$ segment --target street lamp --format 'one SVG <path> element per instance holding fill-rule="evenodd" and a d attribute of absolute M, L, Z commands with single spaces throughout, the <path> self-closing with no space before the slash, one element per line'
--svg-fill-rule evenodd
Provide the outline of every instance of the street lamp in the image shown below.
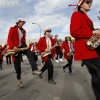
<path fill-rule="evenodd" d="M 40 32 L 40 38 L 41 36 L 41 26 L 40 25 L 36 23 L 31 23 L 33 24 L 37 24 L 39 26 Z"/>
<path fill-rule="evenodd" d="M 97 16 L 99 20 L 100 20 L 100 16 Z M 100 14 L 100 11 L 99 12 Z"/>

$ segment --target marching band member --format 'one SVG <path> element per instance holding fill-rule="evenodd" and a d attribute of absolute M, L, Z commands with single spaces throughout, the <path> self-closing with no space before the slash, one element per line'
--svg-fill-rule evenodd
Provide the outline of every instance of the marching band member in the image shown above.
<path fill-rule="evenodd" d="M 55 60 L 58 64 L 60 60 L 62 62 L 63 62 L 63 58 L 62 60 L 63 55 L 62 50 L 61 52 L 60 46 L 56 46 L 56 55 Z M 58 35 L 55 35 L 54 40 L 55 44 L 58 40 Z M 59 61 L 58 59 L 59 56 Z"/>
<path fill-rule="evenodd" d="M 23 48 L 27 47 L 26 42 L 26 38 L 25 40 L 26 36 L 26 31 L 22 28 L 26 21 L 22 18 L 19 18 L 17 21 L 15 26 L 10 28 L 8 35 L 8 40 L 7 40 L 9 48 L 9 49 L 13 49 L 16 53 L 18 50 L 18 48 Z M 21 58 L 22 54 L 25 54 L 27 57 L 31 65 L 32 70 L 32 74 L 38 75 L 42 72 L 39 72 L 35 61 L 32 55 L 32 53 L 28 48 L 27 50 L 19 52 L 17 56 L 13 55 L 12 61 L 13 59 L 15 69 L 16 71 L 18 83 L 18 86 L 22 88 L 24 86 L 21 79 Z"/>
<path fill-rule="evenodd" d="M 7 55 L 6 57 L 6 61 L 7 65 L 10 64 L 11 64 L 11 55 Z M 5 47 L 4 51 L 5 53 L 7 49 L 8 51 L 9 47 L 6 43 L 5 46 L 6 44 L 6 49 Z"/>
<path fill-rule="evenodd" d="M 36 62 L 38 59 L 39 51 L 36 46 L 37 44 L 37 42 L 33 42 L 35 43 L 31 43 L 31 46 L 30 44 L 29 48 L 32 52 L 33 56 Z"/>
<path fill-rule="evenodd" d="M 53 79 L 53 65 L 51 59 L 52 58 L 53 59 L 54 54 L 54 50 L 53 48 L 50 52 L 50 54 L 44 57 L 42 57 L 42 59 L 45 63 L 41 70 L 42 73 L 38 76 L 42 79 L 43 78 L 42 75 L 45 70 L 48 69 L 48 82 L 52 84 L 56 84 L 56 83 Z M 40 38 L 37 44 L 37 48 L 40 52 L 40 54 L 45 51 L 51 50 L 50 49 L 54 44 L 53 40 L 50 36 L 51 30 L 50 28 L 46 28 L 44 31 L 44 35 L 46 36 Z"/>
<path fill-rule="evenodd" d="M 92 86 L 94 93 L 96 97 L 96 100 L 100 100 L 100 55 L 95 48 L 92 50 L 87 47 L 87 43 L 86 40 L 90 39 L 92 35 L 95 35 L 100 36 L 100 31 L 98 30 L 94 30 L 93 25 L 93 23 L 89 17 L 88 18 L 87 12 L 90 11 L 90 6 L 91 8 L 92 2 L 94 0 L 79 0 L 78 4 L 76 5 L 77 7 L 77 11 L 72 14 L 70 26 L 70 31 L 71 35 L 75 38 L 74 49 L 75 47 L 74 54 L 75 52 L 74 59 L 77 60 L 82 60 L 83 62 L 86 66 L 88 70 L 92 77 Z M 70 5 L 68 6 L 72 6 L 74 5 Z"/>
<path fill-rule="evenodd" d="M 2 46 L 0 44 L 0 67 L 2 71 L 2 64 L 3 60 L 2 53 Z"/>
<path fill-rule="evenodd" d="M 63 65 L 63 70 L 65 73 L 65 68 L 69 67 L 69 72 L 72 76 L 73 72 L 72 74 L 72 68 L 73 54 L 74 50 L 73 45 L 71 41 L 71 37 L 70 36 L 66 36 L 65 38 L 65 42 L 64 40 L 61 46 L 61 50 L 64 50 L 64 57 L 68 62 L 69 63 L 64 66 Z M 68 53 L 73 53 L 71 54 Z"/>
<path fill-rule="evenodd" d="M 4 51 L 6 47 L 6 46 L 5 44 L 3 48 L 0 44 L 0 67 L 2 71 L 2 65 L 3 59 Z"/>

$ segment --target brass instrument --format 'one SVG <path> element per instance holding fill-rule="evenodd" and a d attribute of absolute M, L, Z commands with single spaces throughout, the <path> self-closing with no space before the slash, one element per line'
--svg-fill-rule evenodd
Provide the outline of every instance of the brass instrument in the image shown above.
<path fill-rule="evenodd" d="M 51 49 L 46 51 L 45 51 L 41 53 L 41 56 L 44 57 L 51 54 Z"/>
<path fill-rule="evenodd" d="M 86 42 L 87 46 L 89 49 L 93 49 L 97 48 L 100 44 L 100 36 L 95 35 L 91 35 L 93 36 L 88 40 Z"/>
<path fill-rule="evenodd" d="M 41 53 L 41 56 L 44 57 L 52 53 L 51 52 L 51 51 L 54 47 L 59 46 L 60 46 L 60 45 L 62 41 L 59 39 L 55 45 L 53 46 L 48 50 Z"/>
<path fill-rule="evenodd" d="M 97 48 L 100 44 L 100 35 L 95 34 L 94 33 L 90 39 L 86 41 L 87 47 L 92 50 L 93 49 Z M 100 32 L 100 28 L 98 28 L 94 30 L 99 30 Z M 100 20 L 100 16 L 97 16 L 99 20 Z M 100 14 L 100 11 L 99 12 Z"/>
<path fill-rule="evenodd" d="M 52 48 L 48 50 L 41 53 L 41 56 L 44 57 L 50 54 L 51 54 L 51 50 L 58 45 L 56 43 L 55 45 L 51 47 Z"/>
<path fill-rule="evenodd" d="M 72 56 L 74 54 L 73 51 L 69 51 L 71 52 L 67 53 L 68 56 Z"/>
<path fill-rule="evenodd" d="M 18 48 L 18 51 L 17 52 L 13 51 L 15 50 L 9 49 L 5 52 L 5 56 L 12 55 L 13 55 L 17 56 L 18 54 L 18 52 L 27 50 L 29 48 L 27 47 L 23 48 Z"/>

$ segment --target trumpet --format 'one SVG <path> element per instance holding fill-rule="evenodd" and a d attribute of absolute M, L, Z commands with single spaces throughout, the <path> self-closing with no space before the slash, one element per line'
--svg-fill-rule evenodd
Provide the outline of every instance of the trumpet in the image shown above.
<path fill-rule="evenodd" d="M 10 49 L 7 50 L 4 55 L 6 56 L 11 55 L 13 55 L 17 56 L 18 54 L 18 52 L 27 50 L 29 48 L 27 47 L 23 48 L 18 48 L 18 51 L 16 53 L 14 50 Z"/>

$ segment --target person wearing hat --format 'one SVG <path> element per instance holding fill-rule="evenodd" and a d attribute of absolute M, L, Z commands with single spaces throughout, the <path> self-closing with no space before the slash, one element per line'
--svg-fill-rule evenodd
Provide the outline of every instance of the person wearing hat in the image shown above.
<path fill-rule="evenodd" d="M 18 48 L 23 48 L 27 47 L 26 42 L 26 31 L 22 28 L 23 26 L 26 22 L 23 18 L 19 18 L 17 21 L 15 26 L 10 28 L 8 35 L 7 43 L 9 47 L 9 49 L 13 49 L 16 53 L 18 50 Z M 30 63 L 32 70 L 32 74 L 38 75 L 42 72 L 38 71 L 38 69 L 36 63 L 32 55 L 32 53 L 28 48 L 27 50 L 19 52 L 17 56 L 13 55 L 12 57 L 13 63 L 14 61 L 14 66 L 16 71 L 18 83 L 18 86 L 22 88 L 23 86 L 23 84 L 21 78 L 21 58 L 22 54 L 25 54 L 27 57 Z"/>
<path fill-rule="evenodd" d="M 94 93 L 96 97 L 96 100 L 100 100 L 100 55 L 96 49 L 94 49 L 92 50 L 87 47 L 86 40 L 90 39 L 93 34 L 98 35 L 100 35 L 100 31 L 98 30 L 94 30 L 93 23 L 89 17 L 88 18 L 87 12 L 90 11 L 90 10 L 92 3 L 93 0 L 79 0 L 78 4 L 76 4 L 77 8 L 77 11 L 72 14 L 70 26 L 70 31 L 71 35 L 75 38 L 74 49 L 75 47 L 74 52 L 74 59 L 77 60 L 82 60 L 83 62 L 86 66 L 88 70 L 92 77 L 92 86 Z M 68 5 L 71 6 L 76 6 L 74 5 Z"/>
<path fill-rule="evenodd" d="M 58 64 L 60 62 L 58 61 L 63 62 L 63 54 L 60 48 L 60 46 L 56 46 L 56 55 L 55 60 Z M 58 39 L 58 35 L 56 34 L 54 37 L 54 42 L 57 43 Z M 59 59 L 58 60 L 58 58 L 59 58 Z"/>
<path fill-rule="evenodd" d="M 7 65 L 10 64 L 11 64 L 11 55 L 7 55 L 6 57 L 6 61 Z M 7 44 L 5 44 L 6 48 L 5 47 L 4 52 L 6 52 L 9 47 Z"/>
<path fill-rule="evenodd" d="M 8 45 L 4 45 L 3 48 L 1 44 L 0 46 L 0 69 L 3 70 L 2 66 L 3 58 L 5 52 L 4 51 L 7 46 Z"/>
<path fill-rule="evenodd" d="M 3 60 L 2 53 L 3 49 L 2 51 L 2 46 L 0 44 L 0 68 L 2 71 L 2 64 Z"/>
<path fill-rule="evenodd" d="M 64 50 L 64 57 L 67 61 L 68 62 L 64 67 L 63 65 L 63 70 L 65 73 L 65 68 L 67 68 L 68 66 L 70 75 L 73 75 L 72 69 L 73 55 L 74 51 L 73 44 L 71 41 L 71 36 L 66 36 L 65 38 L 65 42 L 64 40 L 61 46 L 61 50 Z M 72 52 L 72 55 L 69 55 L 70 52 Z"/>
<path fill-rule="evenodd" d="M 37 63 L 39 52 L 40 51 L 36 48 L 37 42 L 33 42 L 35 43 L 31 43 L 30 47 L 29 45 L 29 49 L 30 49 L 35 60 Z"/>
<path fill-rule="evenodd" d="M 48 69 L 48 82 L 51 84 L 56 84 L 56 83 L 53 78 L 53 65 L 51 59 L 52 58 L 53 59 L 55 51 L 56 50 L 52 49 L 51 52 L 52 53 L 44 57 L 42 57 L 42 60 L 45 62 L 43 67 L 42 67 L 41 71 L 42 73 L 38 76 L 42 79 L 43 78 L 42 75 L 45 70 Z M 44 37 L 41 37 L 38 42 L 37 44 L 37 48 L 40 52 L 40 54 L 43 52 L 50 50 L 53 45 L 54 45 L 54 41 L 53 40 L 50 36 L 51 30 L 50 28 L 46 28 L 44 31 Z"/>

